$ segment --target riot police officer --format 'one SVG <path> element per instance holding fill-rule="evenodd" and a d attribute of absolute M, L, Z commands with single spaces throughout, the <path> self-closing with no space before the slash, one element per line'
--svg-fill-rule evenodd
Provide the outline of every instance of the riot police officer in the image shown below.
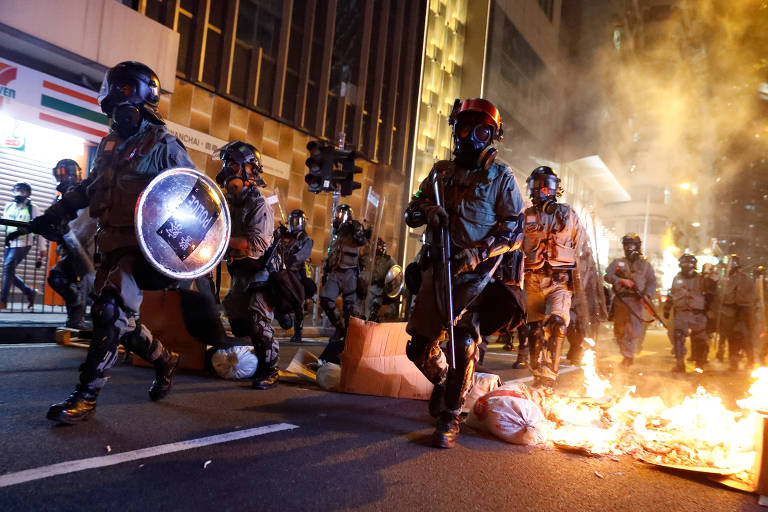
<path fill-rule="evenodd" d="M 753 347 L 752 334 L 754 309 L 757 299 L 755 283 L 741 268 L 740 258 L 736 253 L 729 256 L 727 277 L 723 286 L 720 310 L 720 329 L 723 337 L 721 344 L 726 340 L 728 345 L 729 363 L 730 370 L 737 370 L 742 357 L 746 357 L 748 369 L 754 365 L 755 356 Z"/>
<path fill-rule="evenodd" d="M 691 341 L 691 350 L 695 361 L 698 368 L 703 368 L 707 362 L 708 354 L 707 313 L 710 307 L 716 291 L 712 286 L 712 281 L 696 273 L 697 259 L 693 254 L 685 253 L 679 259 L 680 272 L 674 277 L 668 298 L 664 305 L 664 317 L 669 317 L 671 312 L 674 308 L 673 344 L 676 364 L 672 371 L 685 373 L 686 337 L 690 335 Z"/>
<path fill-rule="evenodd" d="M 625 257 L 612 261 L 606 271 L 605 281 L 613 285 L 614 297 L 614 332 L 623 357 L 622 366 L 626 368 L 633 364 L 635 355 L 639 349 L 645 331 L 644 308 L 640 295 L 652 298 L 655 294 L 657 283 L 654 271 L 650 264 L 642 254 L 640 237 L 635 233 L 630 233 L 621 238 Z"/>
<path fill-rule="evenodd" d="M 302 286 L 305 299 L 314 294 L 307 294 L 312 289 L 307 289 L 308 276 L 306 274 L 306 260 L 310 257 L 313 245 L 313 241 L 306 232 L 307 217 L 301 209 L 294 209 L 289 215 L 287 227 L 281 226 L 279 230 L 280 239 L 279 248 L 281 258 L 286 269 L 297 274 Z M 294 331 L 290 342 L 302 342 L 304 312 L 302 299 L 299 306 L 293 313 L 294 318 L 293 325 Z"/>
<path fill-rule="evenodd" d="M 336 208 L 332 225 L 334 238 L 326 258 L 323 263 L 322 288 L 320 295 L 320 304 L 328 319 L 335 330 L 329 341 L 329 345 L 320 357 L 324 360 L 339 363 L 338 356 L 343 349 L 343 342 L 350 317 L 358 314 L 356 305 L 357 295 L 357 281 L 360 270 L 360 247 L 366 244 L 371 235 L 371 230 L 354 219 L 352 208 L 344 203 Z M 340 294 L 343 298 L 343 318 L 339 318 L 335 309 L 335 302 Z"/>
<path fill-rule="evenodd" d="M 426 224 L 430 248 L 428 258 L 422 264 L 422 277 L 414 308 L 406 329 L 411 336 L 406 348 L 407 356 L 434 385 L 428 411 L 438 419 L 432 442 L 434 447 L 453 448 L 460 430 L 460 414 L 466 394 L 472 381 L 481 336 L 516 327 L 522 319 L 524 306 L 519 286 L 522 258 L 518 249 L 521 242 L 523 201 L 512 172 L 505 164 L 494 161 L 497 153 L 494 143 L 503 139 L 503 125 L 499 111 L 488 100 L 476 98 L 455 102 L 450 117 L 455 147 L 453 160 L 437 162 L 406 209 L 406 222 L 411 228 Z M 450 367 L 439 344 L 442 333 L 450 324 L 454 324 L 453 340 L 455 359 Z M 452 279 L 453 312 L 447 308 L 448 277 Z M 449 250 L 450 260 L 444 260 L 442 248 Z M 450 247 L 443 248 L 445 238 L 450 238 Z M 441 190 L 439 205 L 436 189 Z"/>
<path fill-rule="evenodd" d="M 170 392 L 174 370 L 178 364 L 178 355 L 168 352 L 146 327 L 136 322 L 142 300 L 142 290 L 166 288 L 173 282 L 149 266 L 140 251 L 135 231 L 134 211 L 139 195 L 153 178 L 163 170 L 176 167 L 194 167 L 183 145 L 168 132 L 158 111 L 160 84 L 156 74 L 144 64 L 129 61 L 118 64 L 107 72 L 98 98 L 102 110 L 110 119 L 110 133 L 101 140 L 93 168 L 88 177 L 72 187 L 41 216 L 32 221 L 32 230 L 50 239 L 56 239 L 63 223 L 73 219 L 81 208 L 88 206 L 90 215 L 97 218 L 99 227 L 96 242 L 99 260 L 94 286 L 95 299 L 91 309 L 94 326 L 93 337 L 74 392 L 64 401 L 50 407 L 47 417 L 55 422 L 78 423 L 88 418 L 95 410 L 97 397 L 106 381 L 106 373 L 116 360 L 119 342 L 128 345 L 133 352 L 155 365 L 155 378 L 149 390 L 151 400 L 160 400 Z"/>
<path fill-rule="evenodd" d="M 585 236 L 577 214 L 569 205 L 556 202 L 562 191 L 559 178 L 553 169 L 547 166 L 540 166 L 533 170 L 527 181 L 528 193 L 533 205 L 525 210 L 525 221 L 523 247 L 525 258 L 525 286 L 528 308 L 528 319 L 527 330 L 531 357 L 530 366 L 534 376 L 534 385 L 549 387 L 554 385 L 558 373 L 562 347 L 570 320 L 570 312 L 573 287 L 573 272 L 576 268 L 578 255 Z"/>
<path fill-rule="evenodd" d="M 397 265 L 396 261 L 387 252 L 387 246 L 385 241 L 378 237 L 375 252 L 375 256 L 371 268 L 371 285 L 368 294 L 368 320 L 379 322 L 379 313 L 384 303 L 385 287 L 385 280 L 390 269 Z"/>
<path fill-rule="evenodd" d="M 272 325 L 273 313 L 267 302 L 269 274 L 278 271 L 281 265 L 276 248 L 273 244 L 274 218 L 273 211 L 257 188 L 267 186 L 260 175 L 262 171 L 261 154 L 253 145 L 239 141 L 233 141 L 219 149 L 219 156 L 223 163 L 222 170 L 216 175 L 216 180 L 225 191 L 230 210 L 232 226 L 227 258 L 231 284 L 230 289 L 222 301 L 234 336 L 250 336 L 259 363 L 251 384 L 254 389 L 266 390 L 277 386 L 279 345 L 275 339 Z"/>
<path fill-rule="evenodd" d="M 59 260 L 49 272 L 47 283 L 64 299 L 67 312 L 66 327 L 81 329 L 85 327 L 83 322 L 88 296 L 92 287 L 95 270 L 92 258 L 97 224 L 84 207 L 78 214 L 77 218 L 71 222 L 66 233 L 62 233 L 61 242 L 57 249 Z M 58 183 L 57 190 L 62 196 L 82 181 L 81 169 L 78 163 L 70 159 L 62 159 L 54 166 L 52 173 Z"/>

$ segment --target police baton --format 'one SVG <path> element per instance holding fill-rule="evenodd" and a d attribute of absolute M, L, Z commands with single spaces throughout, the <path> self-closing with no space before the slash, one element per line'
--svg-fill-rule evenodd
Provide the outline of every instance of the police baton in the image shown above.
<path fill-rule="evenodd" d="M 29 233 L 30 229 L 31 223 L 26 221 L 21 221 L 10 219 L 0 218 L 0 225 L 19 228 L 17 231 L 10 233 L 6 236 L 6 245 L 11 241 L 21 236 Z"/>
<path fill-rule="evenodd" d="M 452 369 L 456 369 L 455 358 L 454 325 L 453 311 L 452 278 L 450 247 L 451 247 L 449 225 L 440 227 L 441 249 L 441 256 L 443 267 L 444 281 L 446 289 L 447 311 L 448 346 L 450 354 L 450 365 Z M 435 170 L 434 179 L 434 185 L 435 201 L 437 206 L 443 208 L 443 203 L 442 199 L 443 193 L 442 180 L 437 170 Z"/>

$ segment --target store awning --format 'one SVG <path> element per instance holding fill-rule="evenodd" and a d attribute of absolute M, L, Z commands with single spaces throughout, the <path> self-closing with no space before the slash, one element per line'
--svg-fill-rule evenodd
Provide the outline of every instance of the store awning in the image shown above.
<path fill-rule="evenodd" d="M 600 198 L 604 202 L 609 203 L 630 201 L 631 197 L 600 157 L 599 155 L 592 155 L 587 157 L 581 158 L 567 163 L 566 166 L 578 174 L 580 179 L 590 184 L 589 185 Z"/>

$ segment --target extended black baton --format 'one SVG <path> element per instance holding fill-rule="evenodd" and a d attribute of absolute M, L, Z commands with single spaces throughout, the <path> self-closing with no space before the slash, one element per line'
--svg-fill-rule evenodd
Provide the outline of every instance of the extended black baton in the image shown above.
<path fill-rule="evenodd" d="M 455 359 L 454 324 L 453 312 L 452 277 L 451 260 L 450 249 L 451 245 L 450 240 L 450 231 L 449 225 L 440 227 L 441 241 L 441 252 L 444 274 L 444 280 L 446 288 L 447 309 L 448 331 L 448 345 L 450 353 L 450 364 L 452 369 L 456 369 Z M 438 207 L 443 207 L 442 196 L 442 181 L 440 176 L 435 170 L 434 183 L 435 202 Z"/>

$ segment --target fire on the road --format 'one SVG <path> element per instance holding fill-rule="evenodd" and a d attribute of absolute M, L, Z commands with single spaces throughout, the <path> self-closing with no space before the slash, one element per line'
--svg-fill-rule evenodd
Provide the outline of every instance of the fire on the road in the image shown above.
<path fill-rule="evenodd" d="M 661 397 L 643 398 L 634 396 L 634 388 L 626 390 L 622 396 L 610 396 L 611 384 L 596 372 L 594 351 L 587 350 L 583 359 L 585 392 L 583 396 L 539 395 L 540 403 L 549 422 L 549 441 L 556 446 L 595 455 L 630 455 L 652 463 L 728 475 L 748 484 L 753 480 L 752 472 L 756 451 L 755 435 L 759 412 L 768 410 L 768 368 L 760 368 L 751 373 L 755 381 L 750 388 L 748 398 L 738 401 L 739 411 L 728 410 L 720 398 L 709 394 L 703 387 L 677 404 L 665 404 Z"/>

